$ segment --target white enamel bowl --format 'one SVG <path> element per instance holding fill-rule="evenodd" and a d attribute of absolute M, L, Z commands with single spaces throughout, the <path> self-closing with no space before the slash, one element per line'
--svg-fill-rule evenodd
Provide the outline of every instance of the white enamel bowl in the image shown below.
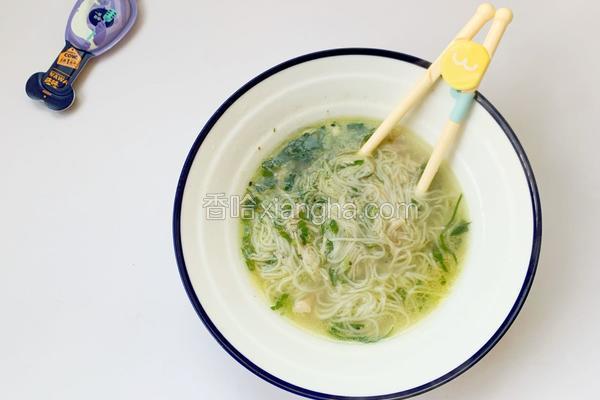
<path fill-rule="evenodd" d="M 185 287 L 196 310 L 208 329 L 230 355 L 258 376 L 282 388 L 304 396 L 321 399 L 362 398 L 384 399 L 408 397 L 435 388 L 462 373 L 487 353 L 507 330 L 521 308 L 532 282 L 537 262 L 541 237 L 541 213 L 535 180 L 525 154 L 512 130 L 490 103 L 480 95 L 469 117 L 451 164 L 464 192 L 472 220 L 470 245 L 463 269 L 449 296 L 428 316 L 405 332 L 374 344 L 345 343 L 318 336 L 300 329 L 269 309 L 267 302 L 252 284 L 240 253 L 239 220 L 228 216 L 225 220 L 208 220 L 203 203 L 213 194 L 240 195 L 261 159 L 290 134 L 302 127 L 324 119 L 341 116 L 361 116 L 381 120 L 411 87 L 429 63 L 404 54 L 372 49 L 338 49 L 306 55 L 277 66 L 249 82 L 223 104 L 203 129 L 193 146 L 183 169 L 176 196 L 174 218 L 174 238 L 178 264 Z M 402 122 L 433 145 L 454 103 L 445 84 L 438 84 L 420 107 Z"/>

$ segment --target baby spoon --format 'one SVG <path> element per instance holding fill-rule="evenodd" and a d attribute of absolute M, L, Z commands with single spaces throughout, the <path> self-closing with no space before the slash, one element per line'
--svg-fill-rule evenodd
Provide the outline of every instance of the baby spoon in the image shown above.
<path fill-rule="evenodd" d="M 29 78 L 26 85 L 26 93 L 30 98 L 43 101 L 50 109 L 59 111 L 67 109 L 73 103 L 75 95 L 72 85 L 83 68 L 91 58 L 103 54 L 119 42 L 131 29 L 137 17 L 137 6 L 135 0 L 77 0 L 68 20 L 65 36 L 66 44 L 48 71 L 36 73 Z"/>

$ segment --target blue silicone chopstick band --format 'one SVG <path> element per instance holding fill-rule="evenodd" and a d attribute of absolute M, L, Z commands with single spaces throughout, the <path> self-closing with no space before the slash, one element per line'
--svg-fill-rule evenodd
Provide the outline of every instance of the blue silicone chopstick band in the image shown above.
<path fill-rule="evenodd" d="M 453 108 L 450 115 L 450 120 L 456 123 L 461 123 L 464 119 L 469 111 L 470 107 L 474 100 L 475 92 L 462 92 L 451 88 L 451 93 L 452 97 L 456 100 Z"/>

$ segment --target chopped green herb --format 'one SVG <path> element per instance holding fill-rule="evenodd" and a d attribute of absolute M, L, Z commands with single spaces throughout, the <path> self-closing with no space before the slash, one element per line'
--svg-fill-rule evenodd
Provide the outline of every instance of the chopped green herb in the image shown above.
<path fill-rule="evenodd" d="M 280 236 L 284 238 L 288 243 L 292 243 L 292 239 L 288 232 L 286 231 L 284 226 L 276 226 L 276 228 Z"/>
<path fill-rule="evenodd" d="M 404 288 L 401 287 L 396 290 L 396 291 L 401 297 L 403 301 L 406 299 L 407 292 L 406 291 Z"/>
<path fill-rule="evenodd" d="M 301 220 L 298 224 L 299 233 L 299 237 L 302 244 L 305 245 L 307 244 L 310 237 L 310 233 L 307 224 L 305 220 Z"/>
<path fill-rule="evenodd" d="M 298 214 L 298 217 L 303 220 L 307 220 L 307 216 L 306 211 L 303 207 L 302 210 L 301 208 Z"/>
<path fill-rule="evenodd" d="M 336 269 L 332 267 L 331 266 L 328 270 L 329 277 L 331 282 L 332 286 L 336 286 L 338 281 L 338 273 Z"/>
<path fill-rule="evenodd" d="M 457 212 L 463 196 L 461 193 L 456 203 L 450 220 L 446 225 L 446 227 L 448 227 L 452 225 L 456 216 Z"/>
<path fill-rule="evenodd" d="M 331 335 L 337 338 L 342 340 L 355 341 L 365 343 L 369 343 L 377 341 L 377 339 L 371 338 L 367 336 L 358 334 L 353 334 L 352 332 L 348 332 L 349 329 L 345 328 L 342 323 L 332 323 L 328 331 Z M 349 327 L 352 329 L 352 326 Z"/>
<path fill-rule="evenodd" d="M 315 155 L 316 151 L 322 149 L 322 139 L 326 131 L 322 127 L 311 132 L 307 132 L 298 138 L 292 141 L 287 145 L 284 148 L 275 158 L 281 164 L 292 160 L 297 162 L 306 163 L 312 161 Z"/>
<path fill-rule="evenodd" d="M 251 258 L 254 253 L 254 249 L 251 243 L 244 241 L 243 243 L 242 252 L 245 258 L 247 259 Z"/>
<path fill-rule="evenodd" d="M 272 177 L 274 176 L 274 172 L 270 169 L 264 168 L 265 167 L 261 168 L 261 175 L 264 177 Z"/>
<path fill-rule="evenodd" d="M 292 189 L 295 182 L 296 176 L 295 174 L 291 173 L 284 179 L 284 185 L 283 189 L 286 191 L 290 191 Z"/>
<path fill-rule="evenodd" d="M 284 218 L 288 218 L 293 214 L 294 206 L 291 202 L 286 202 L 281 205 L 281 210 L 282 214 L 284 214 L 287 216 Z"/>
<path fill-rule="evenodd" d="M 268 159 L 264 161 L 261 165 L 261 169 L 266 170 L 274 171 L 278 169 L 281 166 L 282 162 L 276 158 L 272 158 L 274 159 Z"/>
<path fill-rule="evenodd" d="M 248 268 L 250 271 L 254 271 L 256 266 L 255 267 L 255 262 L 254 260 L 246 259 L 246 264 Z"/>
<path fill-rule="evenodd" d="M 414 205 L 417 209 L 418 210 L 420 211 L 422 209 L 422 205 L 417 200 L 413 198 L 414 199 L 411 199 L 410 205 Z"/>
<path fill-rule="evenodd" d="M 343 169 L 349 167 L 355 166 L 359 166 L 364 164 L 364 160 L 356 160 L 350 163 L 346 164 L 340 166 L 339 169 Z"/>
<path fill-rule="evenodd" d="M 435 246 L 434 246 L 432 250 L 432 255 L 435 260 L 439 265 L 445 272 L 448 272 L 448 269 L 445 263 L 444 257 L 439 247 Z"/>
<path fill-rule="evenodd" d="M 251 258 L 255 252 L 254 246 L 252 245 L 251 236 L 252 231 L 248 223 L 244 223 L 243 225 L 242 248 L 242 252 L 248 266 L 249 270 L 254 270 L 254 266 L 255 266 L 254 262 Z"/>
<path fill-rule="evenodd" d="M 458 236 L 463 234 L 469 230 L 469 228 L 470 222 L 462 221 L 462 222 L 458 224 L 450 231 L 450 235 L 453 236 Z"/>
<path fill-rule="evenodd" d="M 363 135 L 367 134 L 369 131 L 364 123 L 349 123 L 347 126 L 348 130 L 349 130 L 356 134 Z"/>
<path fill-rule="evenodd" d="M 332 241 L 328 240 L 326 242 L 326 253 L 327 255 L 331 253 L 333 251 L 334 247 L 334 245 Z"/>
<path fill-rule="evenodd" d="M 332 233 L 336 234 L 339 232 L 339 228 L 338 224 L 336 220 L 331 220 L 329 226 L 330 229 Z"/>
<path fill-rule="evenodd" d="M 274 310 L 278 310 L 285 306 L 287 303 L 289 296 L 287 293 L 284 293 L 278 297 L 274 305 L 271 306 L 271 309 Z"/>
<path fill-rule="evenodd" d="M 277 263 L 278 259 L 276 257 L 272 257 L 271 259 L 265 261 L 265 264 L 269 265 L 273 265 Z"/>
<path fill-rule="evenodd" d="M 374 129 L 370 129 L 363 123 L 349 123 L 347 126 L 348 131 L 352 134 L 358 139 L 359 143 L 364 143 L 371 135 L 374 131 Z"/>
<path fill-rule="evenodd" d="M 266 190 L 270 189 L 276 186 L 277 182 L 277 179 L 273 176 L 268 176 L 270 177 L 265 177 L 255 184 L 255 188 L 258 192 L 262 192 Z"/>
<path fill-rule="evenodd" d="M 468 230 L 468 223 L 463 222 L 456 226 L 452 227 L 456 217 L 463 196 L 461 193 L 456 202 L 450 219 L 442 231 L 439 236 L 439 248 L 435 247 L 432 254 L 440 266 L 447 272 L 447 268 L 443 261 L 444 260 L 442 251 L 451 255 L 455 263 L 459 263 L 454 251 L 447 245 L 446 238 L 449 230 L 452 228 L 450 232 L 450 236 L 456 236 L 462 234 Z M 438 254 L 436 255 L 436 250 Z"/>
<path fill-rule="evenodd" d="M 445 236 L 445 232 L 442 232 L 439 236 L 440 249 L 445 252 L 451 255 L 456 263 L 458 262 L 456 255 L 449 247 L 446 243 Z"/>

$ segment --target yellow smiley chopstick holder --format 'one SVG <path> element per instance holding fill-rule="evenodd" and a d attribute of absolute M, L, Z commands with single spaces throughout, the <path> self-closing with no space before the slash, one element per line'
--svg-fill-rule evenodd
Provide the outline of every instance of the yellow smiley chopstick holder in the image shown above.
<path fill-rule="evenodd" d="M 453 89 L 460 90 L 472 90 L 478 87 L 485 73 L 490 62 L 490 57 L 487 50 L 483 45 L 470 40 L 456 40 L 443 55 L 441 61 L 441 69 L 442 77 Z"/>

